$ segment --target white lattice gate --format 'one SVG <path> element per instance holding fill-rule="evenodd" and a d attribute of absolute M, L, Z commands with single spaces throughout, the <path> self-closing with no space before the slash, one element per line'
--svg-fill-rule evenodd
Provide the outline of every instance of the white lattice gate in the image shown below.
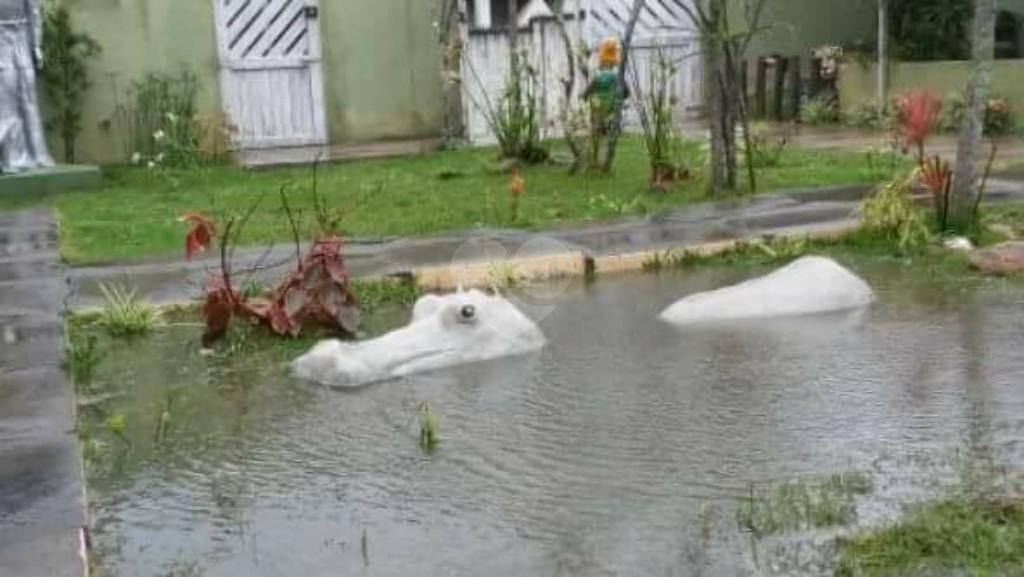
<path fill-rule="evenodd" d="M 224 109 L 238 129 L 235 145 L 244 149 L 324 144 L 327 140 L 318 20 L 319 12 L 318 0 L 214 0 L 221 71 L 221 89 Z"/>

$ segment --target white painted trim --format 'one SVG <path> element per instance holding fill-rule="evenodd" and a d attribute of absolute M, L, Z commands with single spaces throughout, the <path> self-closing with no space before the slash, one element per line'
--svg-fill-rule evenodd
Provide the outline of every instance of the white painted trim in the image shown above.
<path fill-rule="evenodd" d="M 310 64 L 312 100 L 314 119 L 316 131 L 316 136 L 319 140 L 318 144 L 328 144 L 328 138 L 322 62 L 321 29 L 320 23 L 322 18 L 318 15 L 314 22 L 310 22 L 309 29 L 310 38 L 309 43 L 310 58 L 313 60 Z M 307 0 L 307 6 L 312 6 L 322 15 L 319 4 L 319 0 Z"/>

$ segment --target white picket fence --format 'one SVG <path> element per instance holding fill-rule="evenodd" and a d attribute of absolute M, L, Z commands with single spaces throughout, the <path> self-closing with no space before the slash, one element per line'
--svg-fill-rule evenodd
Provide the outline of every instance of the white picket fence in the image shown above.
<path fill-rule="evenodd" d="M 699 38 L 692 30 L 692 26 L 681 10 L 671 14 L 664 8 L 685 0 L 663 0 L 647 4 L 657 8 L 642 13 L 635 32 L 628 70 L 630 87 L 634 85 L 632 75 L 636 74 L 642 88 L 648 89 L 649 68 L 660 55 L 674 64 L 677 70 L 672 91 L 677 107 L 676 117 L 681 121 L 698 113 L 704 104 L 703 73 Z M 487 108 L 497 106 L 508 79 L 509 67 L 509 45 L 504 29 L 469 30 L 463 55 L 463 96 L 468 139 L 476 145 L 494 144 L 495 139 L 487 121 Z M 520 49 L 526 52 L 529 65 L 535 68 L 545 136 L 556 137 L 561 135 L 560 117 L 564 101 L 564 80 L 568 69 L 564 45 L 553 17 L 539 17 L 531 20 L 526 28 L 521 29 L 518 40 Z M 601 40 L 610 36 L 623 37 L 628 8 L 626 0 L 582 0 L 581 10 L 567 18 L 566 27 L 575 49 L 582 41 L 593 51 Z M 635 130 L 638 126 L 635 108 L 627 104 L 625 122 L 626 130 Z M 585 86 L 578 75 L 574 99 L 578 99 Z M 596 61 L 591 60 L 591 68 L 596 70 Z"/>

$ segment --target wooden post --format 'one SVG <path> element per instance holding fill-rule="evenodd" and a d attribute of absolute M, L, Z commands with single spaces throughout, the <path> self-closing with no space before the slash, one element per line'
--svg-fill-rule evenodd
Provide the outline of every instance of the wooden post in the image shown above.
<path fill-rule="evenodd" d="M 773 99 L 773 118 L 780 121 L 784 119 L 784 91 L 786 76 L 788 65 L 788 60 L 782 56 L 778 56 L 773 60 L 775 61 Z"/>
<path fill-rule="evenodd" d="M 789 68 L 790 102 L 790 111 L 792 119 L 799 119 L 800 115 L 801 95 L 802 91 L 801 60 L 800 56 L 793 56 L 790 60 Z"/>
<path fill-rule="evenodd" d="M 768 64 L 766 58 L 760 56 L 757 60 L 757 65 L 755 87 L 756 114 L 758 118 L 764 119 L 767 115 L 766 81 L 767 69 Z"/>

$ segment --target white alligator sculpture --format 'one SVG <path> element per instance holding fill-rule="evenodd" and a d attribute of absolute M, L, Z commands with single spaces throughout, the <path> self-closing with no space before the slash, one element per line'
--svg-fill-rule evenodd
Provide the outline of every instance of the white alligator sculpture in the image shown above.
<path fill-rule="evenodd" d="M 866 306 L 874 300 L 873 291 L 864 281 L 831 259 L 818 256 L 807 256 L 769 274 L 728 287 L 690 295 L 676 302 L 658 315 L 661 320 L 676 325 L 682 325 L 743 319 L 812 314 L 851 309 Z"/>
<path fill-rule="evenodd" d="M 368 341 L 349 343 L 334 339 L 322 341 L 292 363 L 293 372 L 299 377 L 335 387 L 355 387 L 386 379 L 508 356 L 524 354 L 541 349 L 546 341 L 538 326 L 510 302 L 499 295 L 489 295 L 477 290 L 465 291 L 461 290 L 444 296 L 425 295 L 414 304 L 411 322 L 404 327 Z"/>

